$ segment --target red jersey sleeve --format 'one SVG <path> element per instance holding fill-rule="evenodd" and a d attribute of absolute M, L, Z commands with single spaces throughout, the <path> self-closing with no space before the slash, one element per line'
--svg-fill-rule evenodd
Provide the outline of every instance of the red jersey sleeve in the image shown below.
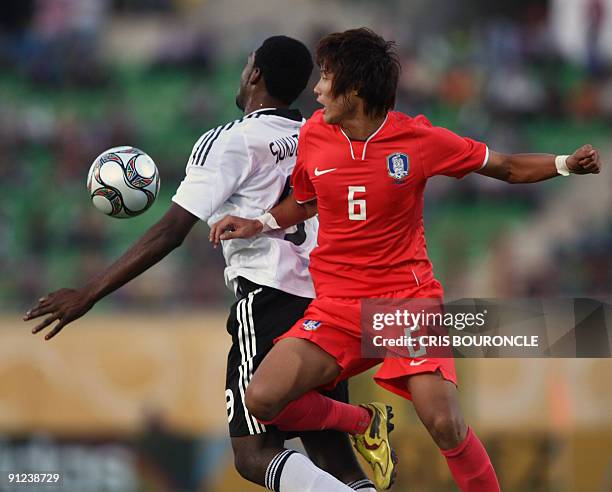
<path fill-rule="evenodd" d="M 291 176 L 291 185 L 293 189 L 293 193 L 296 201 L 300 203 L 304 203 L 312 200 L 316 198 L 316 193 L 306 166 L 307 144 L 307 127 L 306 125 L 301 129 L 298 141 L 298 147 L 296 163 Z"/>
<path fill-rule="evenodd" d="M 420 122 L 426 126 L 421 144 L 421 149 L 424 155 L 424 173 L 427 178 L 436 175 L 444 175 L 460 179 L 469 173 L 480 169 L 485 166 L 488 159 L 489 152 L 486 144 L 472 139 L 460 136 L 445 128 L 433 127 L 424 117 Z"/>

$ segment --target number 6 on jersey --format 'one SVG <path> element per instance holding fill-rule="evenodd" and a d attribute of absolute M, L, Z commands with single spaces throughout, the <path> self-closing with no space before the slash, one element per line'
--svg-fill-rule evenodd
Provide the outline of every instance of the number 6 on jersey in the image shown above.
<path fill-rule="evenodd" d="M 359 199 L 355 199 L 355 193 L 365 193 L 367 187 L 363 186 L 348 186 L 348 211 L 349 219 L 352 220 L 361 221 L 366 220 L 366 202 L 365 198 Z"/>

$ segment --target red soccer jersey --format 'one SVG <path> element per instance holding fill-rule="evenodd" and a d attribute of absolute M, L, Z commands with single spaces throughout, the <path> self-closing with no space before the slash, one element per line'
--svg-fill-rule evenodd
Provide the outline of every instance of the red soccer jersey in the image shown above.
<path fill-rule="evenodd" d="M 401 290 L 427 282 L 433 278 L 432 266 L 427 255 L 423 223 L 423 194 L 427 178 L 441 174 L 459 178 L 484 166 L 488 157 L 488 150 L 485 144 L 461 137 L 444 128 L 435 127 L 423 116 L 412 118 L 400 112 L 390 112 L 381 127 L 366 141 L 350 141 L 338 125 L 325 124 L 320 109 L 309 119 L 300 132 L 298 159 L 292 175 L 295 200 L 303 203 L 317 198 L 320 227 L 317 246 L 311 254 L 310 270 L 318 297 L 370 297 Z"/>

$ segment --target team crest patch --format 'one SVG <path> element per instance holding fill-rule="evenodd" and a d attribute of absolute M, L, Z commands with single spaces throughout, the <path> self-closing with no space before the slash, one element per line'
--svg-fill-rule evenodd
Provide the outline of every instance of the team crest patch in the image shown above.
<path fill-rule="evenodd" d="M 410 164 L 408 155 L 401 153 L 395 153 L 387 156 L 387 168 L 389 176 L 396 180 L 396 181 L 400 181 L 407 177 L 409 173 Z"/>
<path fill-rule="evenodd" d="M 321 325 L 321 321 L 309 320 L 305 320 L 303 323 L 303 329 L 307 331 L 316 331 L 319 327 Z"/>

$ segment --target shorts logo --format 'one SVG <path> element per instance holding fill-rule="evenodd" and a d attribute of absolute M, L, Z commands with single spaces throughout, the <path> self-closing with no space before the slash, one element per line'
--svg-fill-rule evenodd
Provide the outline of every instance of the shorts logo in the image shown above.
<path fill-rule="evenodd" d="M 387 168 L 389 176 L 397 181 L 401 181 L 408 176 L 410 167 L 409 158 L 407 154 L 401 153 L 395 153 L 387 156 Z"/>
<path fill-rule="evenodd" d="M 319 327 L 321 325 L 321 321 L 309 320 L 305 320 L 303 323 L 303 329 L 307 331 L 316 331 Z"/>

